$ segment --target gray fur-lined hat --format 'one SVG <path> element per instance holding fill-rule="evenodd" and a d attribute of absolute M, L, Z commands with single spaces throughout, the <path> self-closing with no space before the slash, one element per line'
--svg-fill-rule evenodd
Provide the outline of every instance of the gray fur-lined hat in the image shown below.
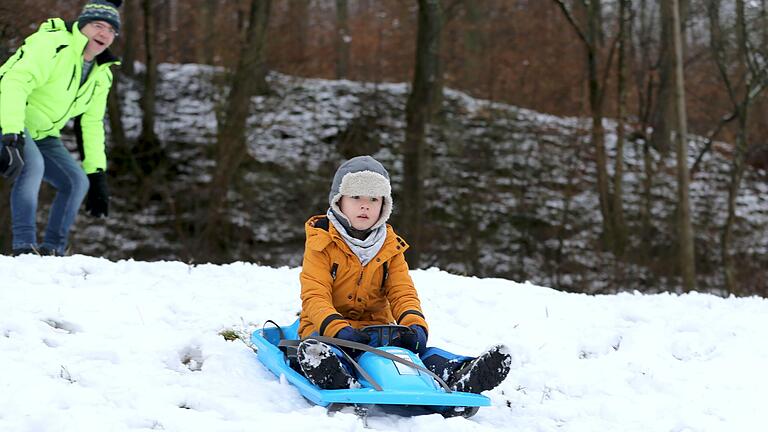
<path fill-rule="evenodd" d="M 360 196 L 383 197 L 381 213 L 379 218 L 370 229 L 375 229 L 386 223 L 392 212 L 393 204 L 389 174 L 382 164 L 370 156 L 357 156 L 340 165 L 334 176 L 329 197 L 329 203 L 332 210 L 339 216 L 344 217 L 338 204 L 342 195 L 353 196 Z"/>
<path fill-rule="evenodd" d="M 78 19 L 78 28 L 82 29 L 84 26 L 93 21 L 104 21 L 110 24 L 117 33 L 120 29 L 120 17 L 118 9 L 122 3 L 122 0 L 90 0 L 85 5 Z"/>

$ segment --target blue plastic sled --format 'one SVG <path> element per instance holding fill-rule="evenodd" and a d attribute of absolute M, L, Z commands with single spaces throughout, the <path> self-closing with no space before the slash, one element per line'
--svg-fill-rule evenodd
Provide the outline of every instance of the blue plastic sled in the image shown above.
<path fill-rule="evenodd" d="M 290 367 L 288 359 L 278 345 L 281 340 L 298 340 L 298 320 L 289 326 L 263 328 L 252 333 L 251 340 L 257 349 L 257 358 L 277 377 L 284 376 L 286 380 L 296 387 L 303 397 L 315 404 L 333 409 L 346 405 L 363 406 L 379 406 L 385 411 L 411 415 L 430 413 L 440 413 L 446 416 L 473 416 L 481 406 L 490 406 L 490 399 L 482 395 L 448 390 L 426 373 L 371 352 L 365 352 L 356 360 L 373 380 L 374 384 L 359 376 L 357 377 L 362 387 L 357 389 L 323 390 L 313 385 L 301 374 Z M 379 347 L 379 349 L 423 367 L 423 363 L 416 354 L 402 348 L 390 346 Z"/>

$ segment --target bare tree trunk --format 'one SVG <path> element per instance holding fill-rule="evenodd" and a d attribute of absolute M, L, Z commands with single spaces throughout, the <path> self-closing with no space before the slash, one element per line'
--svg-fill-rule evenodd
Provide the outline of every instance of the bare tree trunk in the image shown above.
<path fill-rule="evenodd" d="M 738 287 L 735 262 L 731 254 L 733 238 L 733 229 L 736 218 L 736 202 L 746 166 L 746 157 L 748 150 L 748 119 L 750 105 L 766 86 L 765 70 L 750 59 L 763 55 L 755 52 L 756 48 L 749 44 L 744 0 L 736 0 L 736 16 L 734 25 L 737 51 L 735 59 L 729 59 L 726 38 L 720 21 L 720 0 L 710 0 L 709 6 L 711 47 L 721 78 L 733 105 L 738 128 L 731 169 L 730 181 L 728 186 L 727 213 L 721 236 L 721 251 L 726 289 L 733 294 L 745 294 Z"/>
<path fill-rule="evenodd" d="M 572 10 L 561 0 L 554 0 L 578 35 L 585 49 L 588 74 L 589 102 L 592 121 L 591 139 L 595 150 L 595 157 L 597 181 L 597 186 L 603 229 L 603 245 L 610 250 L 614 250 L 615 246 L 614 221 L 609 185 L 609 177 L 607 169 L 607 158 L 604 140 L 605 131 L 602 123 L 603 119 L 604 81 L 600 76 L 599 63 L 600 50 L 603 45 L 603 39 L 601 19 L 601 2 L 597 0 L 589 1 L 586 11 L 586 33 L 577 22 Z M 609 69 L 611 61 L 610 55 L 604 68 Z"/>
<path fill-rule="evenodd" d="M 151 0 L 142 0 L 144 16 L 144 41 L 146 56 L 146 69 L 144 83 L 144 91 L 140 102 L 143 113 L 142 122 L 142 129 L 138 140 L 136 156 L 145 174 L 151 172 L 160 162 L 159 140 L 155 132 L 157 72 L 155 17 Z"/>
<path fill-rule="evenodd" d="M 123 39 L 122 60 L 120 68 L 121 72 L 130 77 L 135 77 L 135 71 L 134 67 L 136 46 L 136 28 L 137 21 L 135 1 L 127 1 L 123 6 L 123 11 L 121 33 L 121 38 Z"/>
<path fill-rule="evenodd" d="M 254 0 L 251 5 L 247 30 L 238 65 L 232 80 L 224 121 L 218 129 L 218 140 L 215 171 L 208 192 L 209 202 L 203 237 L 208 250 L 203 253 L 214 259 L 221 258 L 226 249 L 227 237 L 224 229 L 228 192 L 241 162 L 247 155 L 245 139 L 246 121 L 250 111 L 251 97 L 259 91 L 260 83 L 264 83 L 264 50 L 271 3 L 271 0 Z"/>
<path fill-rule="evenodd" d="M 112 87 L 108 95 L 107 106 L 111 135 L 112 141 L 116 147 L 125 148 L 127 145 L 122 119 L 122 111 L 120 103 L 119 86 L 119 80 L 120 72 L 115 71 L 114 74 Z"/>
<path fill-rule="evenodd" d="M 402 219 L 406 237 L 413 247 L 409 252 L 409 261 L 412 267 L 418 267 L 420 263 L 420 256 L 423 239 L 422 215 L 425 211 L 423 194 L 424 182 L 426 175 L 426 160 L 428 156 L 427 146 L 425 140 L 426 129 L 431 120 L 434 103 L 439 87 L 440 38 L 442 26 L 442 13 L 440 0 L 419 0 L 417 45 L 415 67 L 412 88 L 406 106 L 406 133 L 404 149 L 404 165 Z"/>
<path fill-rule="evenodd" d="M 624 125 L 626 113 L 627 98 L 626 91 L 626 54 L 628 42 L 628 34 L 627 29 L 629 8 L 631 7 L 629 0 L 619 0 L 619 46 L 617 70 L 617 104 L 618 110 L 617 117 L 617 126 L 616 157 L 614 162 L 613 197 L 612 209 L 614 218 L 614 251 L 619 258 L 623 257 L 626 245 L 627 231 L 623 208 L 623 189 L 624 151 L 625 131 Z"/>
<path fill-rule="evenodd" d="M 733 236 L 733 228 L 736 218 L 736 204 L 745 168 L 745 157 L 747 149 L 747 120 L 748 108 L 747 104 L 743 104 L 739 108 L 738 122 L 739 128 L 737 135 L 736 147 L 734 152 L 731 170 L 730 181 L 728 186 L 727 209 L 727 216 L 723 228 L 721 239 L 721 253 L 723 265 L 725 284 L 727 292 L 737 295 L 742 294 L 739 289 L 736 280 L 736 272 L 735 263 L 731 251 Z"/>
<path fill-rule="evenodd" d="M 673 18 L 672 2 L 665 0 L 661 1 L 661 46 L 659 62 L 659 86 L 656 98 L 655 110 L 652 115 L 652 129 L 651 142 L 653 147 L 663 154 L 667 155 L 671 147 L 671 131 L 675 129 L 675 123 L 678 118 L 674 110 L 676 105 L 675 91 L 674 46 L 672 42 L 674 31 L 672 26 Z M 676 10 L 680 17 L 678 31 L 681 31 L 688 9 L 688 0 L 678 0 Z"/>
<path fill-rule="evenodd" d="M 687 126 L 683 67 L 683 53 L 678 0 L 672 0 L 673 28 L 672 34 L 675 56 L 675 94 L 678 123 L 677 136 L 677 164 L 678 198 L 679 255 L 684 292 L 689 292 L 695 289 L 696 283 L 694 242 L 690 208 L 689 189 L 689 172 L 687 162 Z"/>
<path fill-rule="evenodd" d="M 195 55 L 197 63 L 211 65 L 215 63 L 214 37 L 215 33 L 215 23 L 216 13 L 218 9 L 216 6 L 216 0 L 200 0 L 200 9 L 197 13 L 196 17 L 197 25 L 198 39 L 195 45 Z"/>
<path fill-rule="evenodd" d="M 651 146 L 663 155 L 667 155 L 671 147 L 670 136 L 676 120 L 674 108 L 676 102 L 674 98 L 674 48 L 671 43 L 672 25 L 672 1 L 661 1 L 661 26 L 660 51 L 658 64 L 659 74 L 659 84 L 655 100 L 655 107 L 652 111 L 651 120 L 652 131 L 650 139 Z"/>
<path fill-rule="evenodd" d="M 640 0 L 632 15 L 635 19 L 630 21 L 631 26 L 629 32 L 632 37 L 630 47 L 635 58 L 634 79 L 637 97 L 636 116 L 638 120 L 637 130 L 633 134 L 635 142 L 642 146 L 643 162 L 642 197 L 640 212 L 640 221 L 641 229 L 639 235 L 641 243 L 641 256 L 646 263 L 651 257 L 652 238 L 651 234 L 652 230 L 651 209 L 654 202 L 652 192 L 653 179 L 655 170 L 650 141 L 646 133 L 650 126 L 650 118 L 654 80 L 652 55 L 654 19 L 653 6 L 649 6 L 648 1 Z M 635 31 L 635 20 L 638 24 Z"/>
<path fill-rule="evenodd" d="M 350 47 L 351 39 L 348 20 L 348 0 L 336 0 L 336 79 L 345 79 L 349 76 L 350 54 Z"/>

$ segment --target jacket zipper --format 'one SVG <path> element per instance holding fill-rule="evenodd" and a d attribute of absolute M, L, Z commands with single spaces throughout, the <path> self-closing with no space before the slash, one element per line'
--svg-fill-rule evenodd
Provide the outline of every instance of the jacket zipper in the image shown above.
<path fill-rule="evenodd" d="M 77 68 L 75 64 L 73 67 L 73 69 L 69 84 L 68 85 L 66 90 L 69 91 L 74 80 L 76 74 L 76 70 Z"/>
<path fill-rule="evenodd" d="M 94 95 L 95 95 L 95 91 L 98 86 L 98 82 L 97 81 L 94 85 L 89 98 L 88 99 L 85 104 L 88 105 L 91 101 Z"/>
<path fill-rule="evenodd" d="M 54 126 L 42 132 L 47 132 L 54 129 L 56 124 L 68 115 L 72 107 L 84 94 L 78 95 L 76 91 L 76 95 L 63 115 L 57 120 L 53 124 Z M 91 100 L 95 94 L 96 84 L 94 84 L 92 91 L 86 104 L 90 103 Z M 76 65 L 74 70 L 73 68 L 73 74 L 69 84 L 66 90 L 69 90 L 74 79 L 76 72 Z M 91 71 L 92 74 L 95 71 Z"/>

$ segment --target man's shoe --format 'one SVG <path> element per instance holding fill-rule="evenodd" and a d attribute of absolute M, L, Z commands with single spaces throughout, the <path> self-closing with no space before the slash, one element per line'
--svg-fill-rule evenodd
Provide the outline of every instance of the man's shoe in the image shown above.
<path fill-rule="evenodd" d="M 447 383 L 453 390 L 478 394 L 483 391 L 490 390 L 498 386 L 507 376 L 510 370 L 511 364 L 511 356 L 507 347 L 503 345 L 496 345 L 478 357 L 468 362 L 455 372 L 451 376 Z"/>
<path fill-rule="evenodd" d="M 307 339 L 300 343 L 298 347 L 297 354 L 298 362 L 302 371 L 311 383 L 323 389 L 338 389 L 359 388 L 360 386 L 357 380 L 348 373 L 341 363 L 340 359 L 336 356 L 329 346 L 321 342 L 311 339 Z"/>
<path fill-rule="evenodd" d="M 14 257 L 22 255 L 29 254 L 39 255 L 39 251 L 33 248 L 17 248 L 19 249 L 14 249 L 12 250 L 12 254 Z"/>
<path fill-rule="evenodd" d="M 46 247 L 32 247 L 28 247 L 15 249 L 14 248 L 12 252 L 13 256 L 18 256 L 26 254 L 31 254 L 41 256 L 61 256 L 55 249 L 51 249 Z"/>

